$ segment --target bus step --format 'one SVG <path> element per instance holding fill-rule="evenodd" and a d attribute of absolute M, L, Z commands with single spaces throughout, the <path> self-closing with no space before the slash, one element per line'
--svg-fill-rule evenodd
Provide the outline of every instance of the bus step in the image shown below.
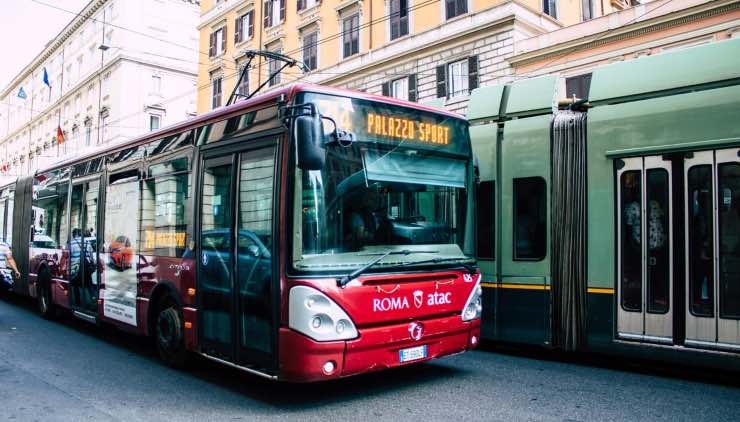
<path fill-rule="evenodd" d="M 73 315 L 77 318 L 90 323 L 95 324 L 97 321 L 96 317 L 92 315 L 89 315 L 85 313 L 78 311 L 73 311 Z"/>

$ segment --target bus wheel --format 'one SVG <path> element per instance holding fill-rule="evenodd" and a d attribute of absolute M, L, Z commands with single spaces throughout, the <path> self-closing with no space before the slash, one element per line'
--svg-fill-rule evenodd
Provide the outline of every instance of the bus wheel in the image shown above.
<path fill-rule="evenodd" d="M 50 278 L 47 270 L 42 270 L 37 281 L 37 301 L 39 313 L 44 319 L 48 319 L 50 320 L 56 318 L 57 314 L 56 306 L 53 304 L 50 286 Z"/>
<path fill-rule="evenodd" d="M 181 311 L 175 301 L 170 296 L 166 296 L 159 302 L 158 313 L 155 326 L 155 341 L 158 352 L 162 360 L 166 363 L 171 366 L 180 368 L 185 366 L 188 361 L 189 353 L 185 348 L 184 339 L 184 319 Z"/>

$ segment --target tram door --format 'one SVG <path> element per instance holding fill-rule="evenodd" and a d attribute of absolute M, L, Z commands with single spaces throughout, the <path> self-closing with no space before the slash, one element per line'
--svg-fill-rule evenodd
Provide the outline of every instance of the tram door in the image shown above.
<path fill-rule="evenodd" d="M 695 152 L 685 158 L 686 247 L 686 344 L 692 346 L 736 350 L 740 349 L 740 148 Z"/>
<path fill-rule="evenodd" d="M 672 189 L 671 172 L 671 162 L 660 156 L 651 156 L 624 159 L 617 162 L 618 240 L 618 252 L 617 327 L 620 338 L 666 343 L 672 343 L 673 332 L 672 309 L 673 285 L 672 208 L 670 198 Z"/>
<path fill-rule="evenodd" d="M 273 296 L 276 287 L 272 272 L 273 240 L 274 179 L 276 150 L 274 142 L 265 142 L 263 148 L 234 152 L 206 153 L 201 172 L 200 218 L 198 283 L 201 350 L 210 356 L 243 366 L 270 369 L 274 364 L 274 343 L 276 332 Z"/>

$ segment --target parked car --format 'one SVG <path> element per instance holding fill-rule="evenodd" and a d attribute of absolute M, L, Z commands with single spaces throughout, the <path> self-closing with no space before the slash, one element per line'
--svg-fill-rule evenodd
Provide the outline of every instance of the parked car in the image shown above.
<path fill-rule="evenodd" d="M 56 249 L 57 247 L 56 242 L 49 236 L 44 235 L 40 234 L 35 234 L 31 243 L 31 247 L 37 248 Z"/>

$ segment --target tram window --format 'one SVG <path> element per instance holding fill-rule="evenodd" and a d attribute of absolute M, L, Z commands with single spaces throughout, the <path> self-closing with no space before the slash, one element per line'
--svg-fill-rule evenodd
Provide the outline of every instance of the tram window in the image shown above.
<path fill-rule="evenodd" d="M 740 318 L 740 163 L 724 163 L 718 165 L 718 190 L 717 195 L 718 199 L 719 247 L 719 294 L 720 318 Z"/>
<path fill-rule="evenodd" d="M 476 256 L 480 259 L 495 259 L 495 186 L 495 181 L 482 181 L 478 187 L 478 196 L 477 219 L 479 230 L 477 238 L 477 251 Z"/>
<path fill-rule="evenodd" d="M 713 204 L 712 181 L 712 165 L 698 165 L 690 168 L 688 172 L 687 189 L 688 212 L 689 256 L 689 308 L 692 314 L 699 316 L 712 317 L 714 313 L 714 295 L 713 288 L 714 284 L 713 265 L 714 250 L 713 241 Z"/>
<path fill-rule="evenodd" d="M 653 313 L 664 313 L 669 310 L 670 270 L 669 207 L 669 175 L 665 169 L 651 169 L 646 171 L 647 219 L 646 239 L 648 248 L 647 267 L 647 311 Z"/>
<path fill-rule="evenodd" d="M 622 172 L 620 183 L 621 225 L 620 223 L 621 249 L 620 253 L 621 259 L 621 273 L 620 288 L 621 305 L 624 310 L 640 312 L 642 308 L 642 237 L 641 233 L 642 219 L 641 171 L 636 170 Z"/>
<path fill-rule="evenodd" d="M 530 260 L 535 261 L 545 259 L 547 238 L 546 231 L 546 214 L 547 210 L 546 203 L 546 182 L 542 177 L 517 178 L 513 180 L 514 232 L 514 260 Z"/>
<path fill-rule="evenodd" d="M 182 257 L 187 243 L 187 225 L 186 206 L 189 196 L 189 173 L 171 174 L 149 179 L 144 181 L 141 195 L 141 221 L 142 255 L 149 256 Z M 156 165 L 167 169 L 170 163 L 178 163 L 186 157 L 170 162 Z"/>

